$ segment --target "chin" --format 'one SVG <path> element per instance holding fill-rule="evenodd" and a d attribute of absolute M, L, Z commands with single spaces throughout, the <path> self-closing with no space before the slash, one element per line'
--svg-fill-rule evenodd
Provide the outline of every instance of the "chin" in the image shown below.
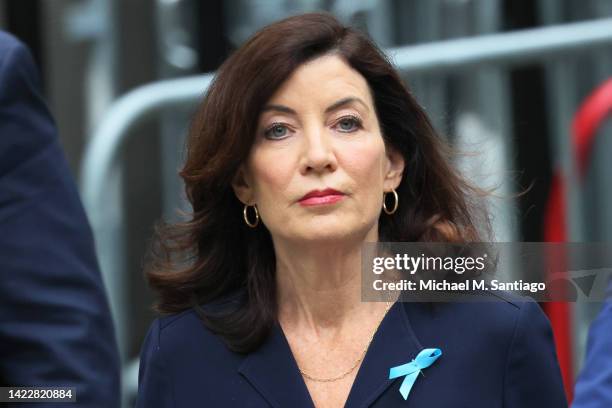
<path fill-rule="evenodd" d="M 348 225 L 345 223 L 341 223 L 334 225 L 323 225 L 326 223 L 320 223 L 319 225 L 315 225 L 307 230 L 300 231 L 296 236 L 299 236 L 301 240 L 312 242 L 333 243 L 356 241 L 364 241 L 370 228 L 364 229 L 363 224 L 353 225 Z"/>

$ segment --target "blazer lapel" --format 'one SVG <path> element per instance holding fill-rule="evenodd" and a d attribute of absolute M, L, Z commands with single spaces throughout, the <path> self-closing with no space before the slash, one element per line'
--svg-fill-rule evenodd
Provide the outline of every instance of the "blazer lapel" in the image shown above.
<path fill-rule="evenodd" d="M 396 382 L 402 382 L 403 378 L 388 380 L 390 368 L 411 361 L 423 348 L 416 337 L 408 319 L 404 303 L 397 302 L 391 308 L 381 323 L 367 351 L 348 396 L 345 408 L 357 408 L 369 406 L 388 388 Z M 313 408 L 314 404 L 311 398 L 286 339 L 278 323 L 273 328 L 269 337 L 260 348 L 248 355 L 240 366 L 238 370 L 273 407 Z"/>
<path fill-rule="evenodd" d="M 268 339 L 255 351 L 247 355 L 238 370 L 265 399 L 274 407 L 314 408 L 314 404 L 299 371 L 297 364 L 294 358 L 289 345 L 278 323 L 272 329 Z"/>
<path fill-rule="evenodd" d="M 390 368 L 409 362 L 423 349 L 411 326 L 405 309 L 406 305 L 401 302 L 396 302 L 391 308 L 381 323 L 364 358 L 345 404 L 345 408 L 367 407 L 371 404 L 390 386 L 394 383 L 403 381 L 403 377 L 392 380 L 388 380 Z"/>

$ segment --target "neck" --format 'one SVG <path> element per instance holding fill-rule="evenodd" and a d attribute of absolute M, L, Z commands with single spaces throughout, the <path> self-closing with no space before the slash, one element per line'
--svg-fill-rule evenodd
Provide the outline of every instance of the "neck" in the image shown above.
<path fill-rule="evenodd" d="M 285 241 L 274 243 L 277 262 L 276 269 L 276 278 L 278 294 L 279 319 L 285 328 L 310 331 L 320 335 L 324 332 L 336 333 L 349 325 L 374 315 L 379 312 L 379 308 L 384 309 L 386 305 L 382 303 L 369 303 L 361 301 L 361 252 L 363 242 L 376 242 L 378 229 L 374 229 L 361 239 L 339 244 L 305 242 L 293 243 Z"/>

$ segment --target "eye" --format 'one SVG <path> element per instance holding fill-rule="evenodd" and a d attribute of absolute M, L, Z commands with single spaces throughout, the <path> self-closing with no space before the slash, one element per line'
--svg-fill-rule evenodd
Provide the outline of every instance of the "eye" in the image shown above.
<path fill-rule="evenodd" d="M 346 116 L 341 118 L 336 124 L 341 132 L 349 133 L 357 130 L 363 125 L 360 119 L 356 117 L 351 115 L 352 116 Z"/>
<path fill-rule="evenodd" d="M 274 123 L 264 131 L 265 138 L 266 137 L 270 139 L 278 139 L 283 138 L 287 135 L 288 131 L 288 127 L 280 123 Z"/>

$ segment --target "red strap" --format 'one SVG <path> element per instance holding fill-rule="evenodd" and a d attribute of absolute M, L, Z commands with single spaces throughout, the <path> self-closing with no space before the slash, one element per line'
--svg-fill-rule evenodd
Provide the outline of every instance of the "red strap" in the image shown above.
<path fill-rule="evenodd" d="M 568 402 L 572 400 L 573 396 L 573 373 L 571 324 L 570 313 L 571 311 L 568 302 L 549 302 L 543 304 L 544 309 L 550 320 L 553 331 L 556 349 L 562 374 L 563 382 Z M 566 211 L 564 197 L 565 197 L 564 186 L 560 171 L 556 171 L 553 178 L 545 215 L 545 226 L 544 237 L 546 242 L 563 242 L 567 239 L 566 235 L 565 216 Z M 549 262 L 555 262 L 555 260 L 549 260 Z"/>
<path fill-rule="evenodd" d="M 581 106 L 575 116 L 572 126 L 574 150 L 576 153 L 576 159 L 581 178 L 585 176 L 586 171 L 597 130 L 612 111 L 612 78 L 606 81 L 586 98 L 585 102 Z"/>

